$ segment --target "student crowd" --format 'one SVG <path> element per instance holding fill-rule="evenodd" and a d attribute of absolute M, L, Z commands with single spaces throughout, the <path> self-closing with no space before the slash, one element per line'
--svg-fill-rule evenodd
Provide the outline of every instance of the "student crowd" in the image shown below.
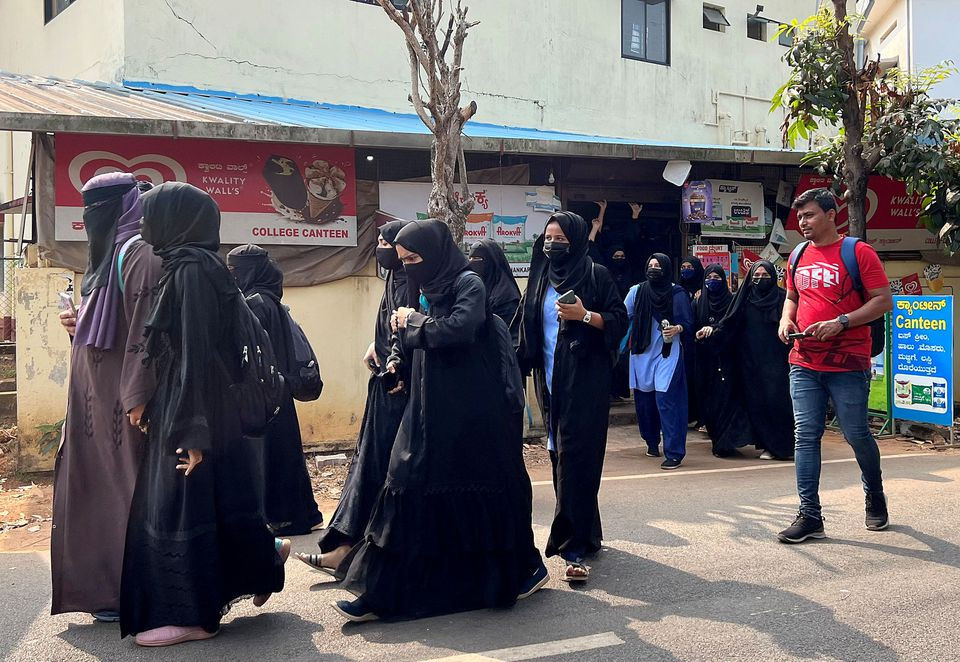
<path fill-rule="evenodd" d="M 546 430 L 557 504 L 544 554 L 561 557 L 563 581 L 584 582 L 603 538 L 598 498 L 607 436 L 610 396 L 624 377 L 634 395 L 639 431 L 650 457 L 664 456 L 662 469 L 676 469 L 685 457 L 687 428 L 704 425 L 719 458 L 752 444 L 768 459 L 796 459 L 801 508 L 795 523 L 779 536 L 786 543 L 824 536 L 818 494 L 820 441 L 829 396 L 863 470 L 868 528 L 885 529 L 887 518 L 876 445 L 865 423 L 870 323 L 890 301 L 882 266 L 866 243 L 855 246 L 862 287 L 836 291 L 806 278 L 781 290 L 773 264 L 758 261 L 734 295 L 722 267 L 681 260 L 677 285 L 671 257 L 657 252 L 647 260 L 644 282 L 632 284 L 613 250 L 610 270 L 590 258 L 594 230 L 578 214 L 557 212 L 535 243 L 526 292 L 521 294 L 498 243 L 479 241 L 465 257 L 443 223 L 432 220 L 391 222 L 381 227 L 375 257 L 387 275 L 371 343 L 362 363 L 371 374 L 360 436 L 339 505 L 319 537 L 319 553 L 296 555 L 297 559 L 336 578 L 356 599 L 333 605 L 348 620 L 411 618 L 489 607 L 506 607 L 537 592 L 550 578 L 531 531 L 532 489 L 522 458 L 525 375 L 531 378 Z M 142 184 L 125 172 L 94 176 L 82 189 L 90 258 L 81 285 L 81 307 L 60 314 L 73 342 L 67 418 L 56 467 L 52 551 L 53 613 L 88 612 L 103 621 L 115 621 L 142 646 L 162 646 L 213 637 L 231 604 L 248 596 L 259 606 L 282 588 L 291 535 L 306 534 L 322 523 L 306 471 L 294 399 L 314 399 L 323 385 L 308 343 L 282 303 L 282 273 L 264 249 L 248 244 L 219 257 L 220 212 L 209 195 L 185 183 Z M 809 245 L 803 262 L 842 264 L 832 195 L 818 192 L 795 201 Z"/>

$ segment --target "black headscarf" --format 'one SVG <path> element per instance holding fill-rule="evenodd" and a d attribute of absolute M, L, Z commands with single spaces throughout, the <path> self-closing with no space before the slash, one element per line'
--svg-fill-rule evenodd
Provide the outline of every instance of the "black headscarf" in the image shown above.
<path fill-rule="evenodd" d="M 733 296 L 727 285 L 727 278 L 725 270 L 719 264 L 711 264 L 706 267 L 704 274 L 704 281 L 700 296 L 696 304 L 696 326 L 700 328 L 707 325 L 717 324 L 725 315 Z M 715 273 L 721 276 L 723 287 L 717 292 L 710 291 L 706 286 L 706 276 Z"/>
<path fill-rule="evenodd" d="M 700 259 L 694 256 L 688 256 L 683 258 L 681 265 L 687 261 L 692 265 L 695 272 L 693 278 L 686 282 L 681 276 L 679 283 L 684 290 L 692 297 L 701 289 L 705 274 L 704 268 Z"/>
<path fill-rule="evenodd" d="M 408 281 L 424 294 L 428 301 L 436 301 L 451 293 L 456 278 L 469 267 L 467 259 L 454 242 L 447 225 L 439 220 L 417 220 L 407 224 L 396 235 L 395 244 L 417 254 L 423 259 L 422 263 L 406 266 Z"/>
<path fill-rule="evenodd" d="M 247 298 L 257 293 L 278 301 L 282 298 L 283 290 L 283 273 L 275 261 L 270 258 L 268 252 L 259 246 L 252 244 L 248 244 L 234 249 L 227 254 L 226 261 L 240 289 Z"/>
<path fill-rule="evenodd" d="M 673 299 L 675 292 L 684 290 L 672 282 L 672 262 L 667 255 L 660 253 L 653 253 L 646 263 L 647 267 L 652 259 L 657 260 L 663 272 L 663 279 L 657 284 L 646 281 L 640 284 L 636 294 L 630 345 L 632 354 L 641 354 L 648 348 L 650 341 L 650 328 L 653 321 L 658 323 L 664 319 L 670 320 L 673 316 Z"/>
<path fill-rule="evenodd" d="M 770 261 L 760 260 L 753 264 L 733 299 L 727 313 L 721 322 L 723 324 L 735 317 L 741 312 L 745 301 L 762 311 L 767 321 L 779 321 L 786 294 L 784 290 L 777 285 L 777 270 Z M 765 268 L 773 281 L 773 286 L 764 294 L 760 293 L 753 282 L 756 270 L 761 266 Z"/>
<path fill-rule="evenodd" d="M 511 305 L 514 309 L 521 298 L 521 294 L 503 250 L 496 241 L 489 239 L 484 239 L 472 245 L 470 252 L 470 258 L 478 257 L 482 259 L 478 272 L 483 280 L 490 308 L 496 311 Z M 471 266 L 479 264 L 475 261 Z"/>
<path fill-rule="evenodd" d="M 153 309 L 146 324 L 148 337 L 147 352 L 153 357 L 159 349 L 159 331 L 171 331 L 175 321 L 180 320 L 184 288 L 205 287 L 213 286 L 219 298 L 223 300 L 239 295 L 237 284 L 216 252 L 219 247 L 220 212 L 215 202 L 207 193 L 191 185 L 178 182 L 166 182 L 142 195 L 143 217 L 141 233 L 143 239 L 153 246 L 155 253 L 161 258 L 163 271 Z M 176 278 L 176 274 L 183 266 L 194 263 L 201 265 L 199 271 L 206 276 L 208 282 L 192 282 L 192 279 Z"/>
<path fill-rule="evenodd" d="M 521 333 L 526 347 L 526 360 L 537 361 L 542 354 L 543 321 L 542 317 L 543 301 L 549 283 L 560 293 L 582 290 L 583 284 L 590 276 L 594 261 L 588 256 L 589 244 L 589 228 L 583 218 L 570 212 L 558 212 L 550 217 L 547 223 L 557 222 L 570 244 L 570 249 L 566 259 L 560 264 L 548 258 L 543 251 L 545 240 L 542 234 L 534 242 L 527 287 L 527 294 L 523 301 Z"/>
<path fill-rule="evenodd" d="M 118 183 L 84 190 L 82 194 L 84 203 L 83 220 L 89 244 L 89 254 L 88 265 L 81 282 L 81 294 L 85 297 L 89 296 L 95 289 L 106 286 L 113 261 L 118 221 L 126 210 L 126 194 L 136 188 L 136 183 L 132 175 L 116 173 Z"/>
<path fill-rule="evenodd" d="M 554 287 L 561 294 L 571 290 L 575 292 L 589 275 L 592 263 L 588 256 L 590 227 L 582 217 L 571 212 L 564 211 L 553 214 L 546 224 L 557 222 L 570 244 L 569 253 L 561 259 L 547 259 L 542 250 L 544 235 L 535 242 L 531 264 L 531 277 L 533 273 L 534 262 L 541 260 L 547 263 L 547 276 Z"/>

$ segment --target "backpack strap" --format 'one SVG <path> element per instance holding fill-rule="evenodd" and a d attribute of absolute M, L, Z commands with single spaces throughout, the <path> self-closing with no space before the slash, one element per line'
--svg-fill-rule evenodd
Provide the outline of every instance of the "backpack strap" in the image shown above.
<path fill-rule="evenodd" d="M 118 253 L 117 262 L 117 266 L 118 282 L 122 294 L 125 290 L 122 267 L 124 256 L 131 245 L 136 241 L 142 238 L 139 233 L 129 238 L 121 247 Z"/>
<path fill-rule="evenodd" d="M 789 257 L 788 264 L 788 273 L 791 285 L 796 289 L 794 277 L 797 265 L 803 253 L 809 245 L 810 241 L 803 241 L 794 248 Z"/>
<path fill-rule="evenodd" d="M 856 257 L 856 246 L 862 240 L 855 237 L 843 237 L 841 247 L 841 259 L 851 279 L 854 289 L 863 296 L 864 290 L 858 261 Z"/>

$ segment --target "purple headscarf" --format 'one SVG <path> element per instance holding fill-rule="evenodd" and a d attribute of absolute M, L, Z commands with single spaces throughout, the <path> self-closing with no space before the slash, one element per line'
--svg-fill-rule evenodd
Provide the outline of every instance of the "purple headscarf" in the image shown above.
<path fill-rule="evenodd" d="M 89 244 L 88 266 L 83 278 L 81 289 L 82 300 L 74 341 L 106 351 L 112 349 L 115 341 L 118 317 L 122 301 L 116 264 L 120 248 L 130 239 L 139 233 L 142 211 L 137 181 L 131 173 L 114 173 L 95 176 L 86 183 L 82 190 L 84 205 L 84 222 Z"/>

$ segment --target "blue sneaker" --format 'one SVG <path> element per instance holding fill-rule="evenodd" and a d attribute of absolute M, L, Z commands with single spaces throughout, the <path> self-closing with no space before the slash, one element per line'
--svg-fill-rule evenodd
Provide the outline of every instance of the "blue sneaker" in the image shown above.
<path fill-rule="evenodd" d="M 379 616 L 372 611 L 372 610 L 361 597 L 352 601 L 342 600 L 338 601 L 333 604 L 334 609 L 350 621 L 356 623 L 360 623 L 378 620 Z"/>
<path fill-rule="evenodd" d="M 527 581 L 522 588 L 520 593 L 517 598 L 519 600 L 525 599 L 541 589 L 549 580 L 549 574 L 545 566 L 542 562 Z"/>

